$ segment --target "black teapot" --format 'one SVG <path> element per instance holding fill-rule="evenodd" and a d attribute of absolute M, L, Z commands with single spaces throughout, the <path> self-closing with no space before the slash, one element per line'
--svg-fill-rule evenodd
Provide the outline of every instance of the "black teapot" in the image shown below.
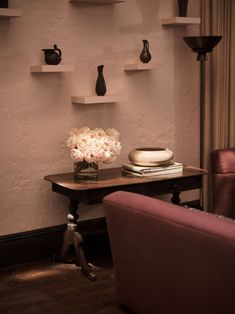
<path fill-rule="evenodd" d="M 44 50 L 45 56 L 45 63 L 49 65 L 56 65 L 60 63 L 61 59 L 61 54 L 62 54 L 60 49 L 56 46 L 58 45 L 54 45 L 54 49 L 42 49 L 43 52 Z"/>
<path fill-rule="evenodd" d="M 8 8 L 8 0 L 0 0 L 0 8 Z"/>

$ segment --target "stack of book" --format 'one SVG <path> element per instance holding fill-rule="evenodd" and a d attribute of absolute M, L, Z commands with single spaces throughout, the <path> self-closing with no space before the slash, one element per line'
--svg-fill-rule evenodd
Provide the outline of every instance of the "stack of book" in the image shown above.
<path fill-rule="evenodd" d="M 162 175 L 169 174 L 178 173 L 183 171 L 183 164 L 176 162 L 170 162 L 172 163 L 158 166 L 142 166 L 136 165 L 132 163 L 124 163 L 122 169 L 123 173 L 132 175 L 136 176 L 145 177 Z"/>

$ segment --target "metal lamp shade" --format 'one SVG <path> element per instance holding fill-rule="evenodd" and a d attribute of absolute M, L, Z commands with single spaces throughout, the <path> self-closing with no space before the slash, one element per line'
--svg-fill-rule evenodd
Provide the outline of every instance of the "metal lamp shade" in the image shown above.
<path fill-rule="evenodd" d="M 206 53 L 211 52 L 213 49 L 219 42 L 222 38 L 222 36 L 194 36 L 190 37 L 183 37 L 183 38 L 186 43 L 193 51 L 193 52 L 198 53 L 197 60 L 207 60 L 207 58 Z"/>

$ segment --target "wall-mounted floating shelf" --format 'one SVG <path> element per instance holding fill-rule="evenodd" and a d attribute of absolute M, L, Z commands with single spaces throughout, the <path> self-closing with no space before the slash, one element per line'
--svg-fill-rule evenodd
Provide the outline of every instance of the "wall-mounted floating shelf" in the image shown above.
<path fill-rule="evenodd" d="M 159 66 L 155 64 L 151 63 L 140 63 L 136 62 L 138 63 L 126 64 L 124 66 L 124 71 L 133 71 L 150 70 L 154 70 L 159 69 Z"/>
<path fill-rule="evenodd" d="M 0 8 L 0 18 L 9 18 L 18 17 L 22 15 L 21 10 L 17 9 L 7 8 Z"/>
<path fill-rule="evenodd" d="M 103 4 L 112 4 L 124 2 L 127 0 L 70 0 L 70 2 L 84 3 Z"/>
<path fill-rule="evenodd" d="M 72 65 L 34 65 L 30 66 L 30 71 L 34 73 L 46 73 L 55 72 L 69 72 L 74 71 L 74 66 Z"/>
<path fill-rule="evenodd" d="M 201 23 L 201 19 L 196 17 L 174 17 L 170 18 L 167 18 L 161 19 L 161 24 L 164 25 L 184 25 L 199 24 Z"/>
<path fill-rule="evenodd" d="M 106 95 L 102 96 L 73 96 L 71 97 L 71 101 L 72 103 L 87 104 L 107 103 L 113 103 L 125 100 L 127 98 L 124 96 Z"/>

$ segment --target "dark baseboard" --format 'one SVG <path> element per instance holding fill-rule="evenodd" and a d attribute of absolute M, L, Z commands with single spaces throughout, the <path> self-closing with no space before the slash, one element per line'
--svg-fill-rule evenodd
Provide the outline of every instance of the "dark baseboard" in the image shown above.
<path fill-rule="evenodd" d="M 4 267 L 8 266 L 40 259 L 42 258 L 51 257 L 59 248 L 62 243 L 63 237 L 63 233 L 66 228 L 66 224 L 40 229 L 3 236 L 0 236 L 0 267 Z M 103 218 L 92 219 L 87 221 L 83 221 L 79 222 L 79 231 L 82 235 L 84 239 L 84 246 L 86 242 L 86 237 L 88 240 L 95 237 L 94 235 L 107 233 L 106 219 L 102 217 Z"/>

